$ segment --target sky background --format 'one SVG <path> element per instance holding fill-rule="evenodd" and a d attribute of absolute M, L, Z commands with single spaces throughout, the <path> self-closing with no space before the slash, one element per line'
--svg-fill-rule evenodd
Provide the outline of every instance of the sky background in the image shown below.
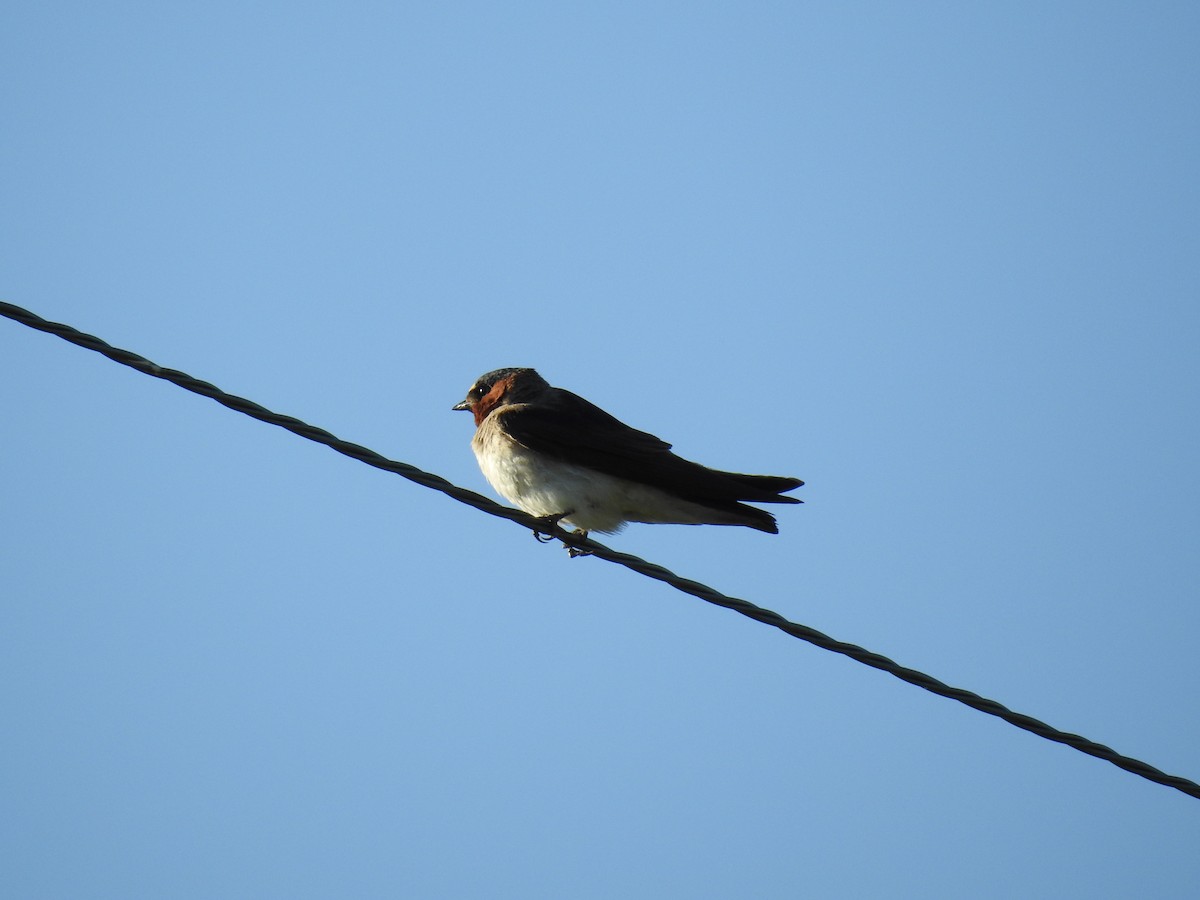
<path fill-rule="evenodd" d="M 449 410 L 481 372 L 524 364 L 713 467 L 804 477 L 804 507 L 777 507 L 782 532 L 635 525 L 605 542 L 1180 775 L 1200 780 L 1200 414 L 1200 8 L 1194 3 L 33 3 L 14 0 L 0 16 L 0 297 L 489 495 L 469 448 L 470 418 Z M 610 565 L 537 544 L 528 532 L 13 322 L 0 321 L 5 440 L 0 455 L 0 869 L 12 898 L 1195 897 L 1200 889 L 1200 802 Z"/>

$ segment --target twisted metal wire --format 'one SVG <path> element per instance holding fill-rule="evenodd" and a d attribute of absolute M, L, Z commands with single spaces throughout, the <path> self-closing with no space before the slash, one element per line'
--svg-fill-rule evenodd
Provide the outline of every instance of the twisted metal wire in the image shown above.
<path fill-rule="evenodd" d="M 0 300 L 0 315 L 103 355 L 116 362 L 164 380 L 258 420 L 279 427 L 379 469 L 392 472 L 488 514 L 512 521 L 540 535 L 549 534 L 576 550 L 625 567 L 695 597 L 776 628 L 793 637 L 877 669 L 930 692 L 957 701 L 1045 739 L 1061 743 L 1151 781 L 1200 799 L 1200 783 L 1168 773 L 1076 734 L 1064 732 L 1030 716 L 1014 712 L 998 702 L 949 684 L 856 645 L 840 641 L 812 628 L 788 620 L 777 613 L 741 599 L 731 597 L 701 583 L 678 576 L 666 568 L 574 534 L 553 523 L 501 505 L 481 495 L 411 465 L 387 458 L 368 448 L 339 439 L 331 433 L 293 417 L 276 413 L 247 399 L 229 393 L 178 370 L 164 368 L 133 352 L 114 347 L 101 339 L 64 324 L 50 322 L 25 309 Z"/>

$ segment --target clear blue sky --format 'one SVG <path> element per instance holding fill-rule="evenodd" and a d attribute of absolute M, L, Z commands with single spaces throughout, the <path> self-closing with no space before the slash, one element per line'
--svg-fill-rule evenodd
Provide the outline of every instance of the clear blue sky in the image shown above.
<path fill-rule="evenodd" d="M 633 526 L 606 542 L 1176 773 L 1200 780 L 1200 414 L 1200 8 L 1194 3 L 47 4 L 8 2 L 0 26 L 0 297 L 486 493 L 456 401 L 481 371 L 526 364 L 711 466 L 804 477 L 806 506 L 780 509 L 780 536 L 740 529 Z M 0 491 L 0 855 L 7 895 L 23 898 L 1195 897 L 1200 889 L 1200 802 L 594 559 L 572 559 L 512 526 L 17 324 L 0 321 L 5 433 Z"/>

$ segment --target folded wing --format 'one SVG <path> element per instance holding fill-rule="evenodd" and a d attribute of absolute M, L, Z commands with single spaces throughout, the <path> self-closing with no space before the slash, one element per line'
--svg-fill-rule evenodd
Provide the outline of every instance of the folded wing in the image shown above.
<path fill-rule="evenodd" d="M 502 416 L 506 432 L 525 447 L 582 465 L 613 476 L 656 487 L 718 508 L 740 501 L 764 503 L 801 503 L 799 499 L 779 495 L 804 484 L 800 479 L 780 476 L 751 475 L 714 470 L 684 459 L 671 452 L 671 445 L 648 433 L 632 428 L 584 399 L 568 391 L 556 389 L 551 403 L 533 405 L 517 404 L 497 410 L 494 414 Z"/>

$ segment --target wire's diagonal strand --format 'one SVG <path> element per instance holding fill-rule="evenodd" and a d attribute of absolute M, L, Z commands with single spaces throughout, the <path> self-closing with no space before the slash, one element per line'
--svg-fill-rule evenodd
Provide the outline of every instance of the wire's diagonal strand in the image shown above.
<path fill-rule="evenodd" d="M 437 491 L 488 514 L 510 520 L 537 533 L 550 534 L 593 555 L 674 587 L 678 590 L 776 628 L 789 635 L 880 670 L 934 694 L 952 699 L 1046 739 L 1061 743 L 1154 782 L 1200 799 L 1200 783 L 1168 773 L 1076 734 L 1067 733 L 972 692 L 946 684 L 933 677 L 858 646 L 838 640 L 747 601 L 731 597 L 701 583 L 685 579 L 663 567 L 592 541 L 582 540 L 558 526 L 500 504 L 411 465 L 387 458 L 365 447 L 338 439 L 335 435 L 290 416 L 278 414 L 244 398 L 229 393 L 178 370 L 164 368 L 135 353 L 117 348 L 98 338 L 63 324 L 50 322 L 25 309 L 0 301 L 0 315 L 106 356 L 112 360 L 211 399 L 231 409 L 326 446 L 342 454 Z"/>

